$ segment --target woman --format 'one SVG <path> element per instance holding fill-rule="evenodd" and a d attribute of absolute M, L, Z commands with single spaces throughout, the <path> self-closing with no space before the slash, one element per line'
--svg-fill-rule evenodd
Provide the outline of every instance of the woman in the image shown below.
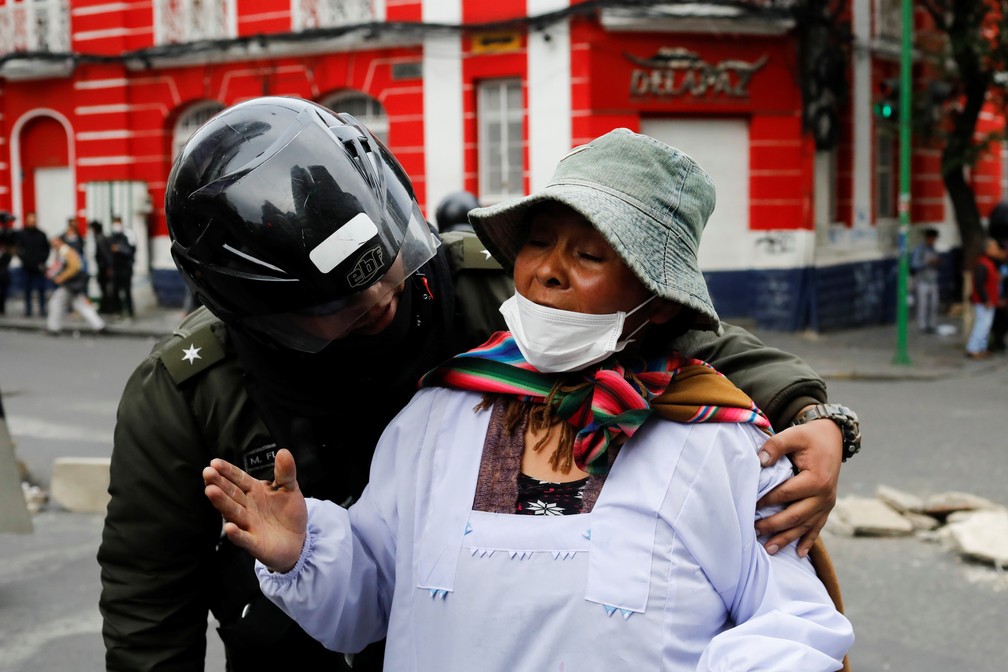
<path fill-rule="evenodd" d="M 690 157 L 650 138 L 619 128 L 566 155 L 547 189 L 525 199 L 473 211 L 472 223 L 495 257 L 514 269 L 516 294 L 501 307 L 511 332 L 496 334 L 486 345 L 449 361 L 423 378 L 421 390 L 386 430 L 374 456 L 371 485 L 349 510 L 300 496 L 290 453 L 278 454 L 273 483 L 260 482 L 219 459 L 204 471 L 207 496 L 226 518 L 225 534 L 260 560 L 257 570 L 263 591 L 327 647 L 349 652 L 387 635 L 385 667 L 390 670 L 837 670 L 854 636 L 794 543 L 771 558 L 757 540 L 752 518 L 759 497 L 791 476 L 785 463 L 761 470 L 758 453 L 770 425 L 748 399 L 708 366 L 661 351 L 670 333 L 694 326 L 720 328 L 696 260 L 697 243 L 714 204 L 714 185 Z"/>

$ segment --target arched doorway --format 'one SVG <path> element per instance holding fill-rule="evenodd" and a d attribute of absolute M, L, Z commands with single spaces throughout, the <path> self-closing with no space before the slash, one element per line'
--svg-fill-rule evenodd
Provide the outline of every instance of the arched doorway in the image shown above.
<path fill-rule="evenodd" d="M 15 160 L 20 164 L 17 174 L 21 176 L 19 224 L 23 223 L 24 213 L 36 212 L 39 228 L 51 238 L 65 231 L 68 218 L 77 216 L 77 202 L 67 130 L 61 121 L 51 116 L 41 113 L 26 120 L 17 135 L 18 143 Z"/>

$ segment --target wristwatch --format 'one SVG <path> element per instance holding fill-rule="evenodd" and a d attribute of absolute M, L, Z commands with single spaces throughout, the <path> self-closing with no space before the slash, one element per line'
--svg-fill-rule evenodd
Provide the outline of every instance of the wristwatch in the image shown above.
<path fill-rule="evenodd" d="M 842 434 L 842 462 L 858 453 L 861 447 L 861 437 L 859 421 L 856 413 L 843 405 L 827 403 L 815 405 L 799 415 L 791 424 L 795 426 L 819 419 L 829 419 L 836 423 Z"/>

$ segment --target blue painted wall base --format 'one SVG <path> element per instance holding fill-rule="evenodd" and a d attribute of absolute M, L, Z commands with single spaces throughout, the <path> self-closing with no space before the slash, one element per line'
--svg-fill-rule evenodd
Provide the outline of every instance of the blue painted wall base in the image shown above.
<path fill-rule="evenodd" d="M 179 272 L 174 269 L 151 269 L 151 284 L 159 306 L 170 307 L 182 307 L 188 291 L 187 287 Z"/>
<path fill-rule="evenodd" d="M 718 272 L 704 273 L 719 316 L 729 321 L 741 318 L 752 319 L 761 328 L 783 331 L 811 330 L 821 332 L 896 322 L 898 264 L 895 258 L 830 266 L 772 270 Z M 943 255 L 942 284 L 944 297 L 952 298 L 949 289 L 953 287 L 958 273 L 951 255 Z"/>
<path fill-rule="evenodd" d="M 742 318 L 754 320 L 759 328 L 783 331 L 813 330 L 821 332 L 896 322 L 898 267 L 896 258 L 829 266 L 787 269 L 714 272 L 704 274 L 719 315 L 729 321 Z M 151 269 L 151 283 L 160 306 L 181 307 L 188 290 L 176 269 Z M 943 300 L 957 301 L 955 290 L 959 276 L 955 254 L 948 253 L 943 256 L 941 279 Z"/>

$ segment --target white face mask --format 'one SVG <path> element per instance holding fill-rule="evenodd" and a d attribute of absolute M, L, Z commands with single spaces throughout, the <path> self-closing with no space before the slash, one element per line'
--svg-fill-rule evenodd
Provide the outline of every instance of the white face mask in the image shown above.
<path fill-rule="evenodd" d="M 599 362 L 624 349 L 631 339 L 647 322 L 643 323 L 625 339 L 620 341 L 625 319 L 655 298 L 651 296 L 631 311 L 606 314 L 588 314 L 555 309 L 539 305 L 516 293 L 501 305 L 500 311 L 519 349 L 527 361 L 541 372 L 549 373 L 579 370 Z"/>

